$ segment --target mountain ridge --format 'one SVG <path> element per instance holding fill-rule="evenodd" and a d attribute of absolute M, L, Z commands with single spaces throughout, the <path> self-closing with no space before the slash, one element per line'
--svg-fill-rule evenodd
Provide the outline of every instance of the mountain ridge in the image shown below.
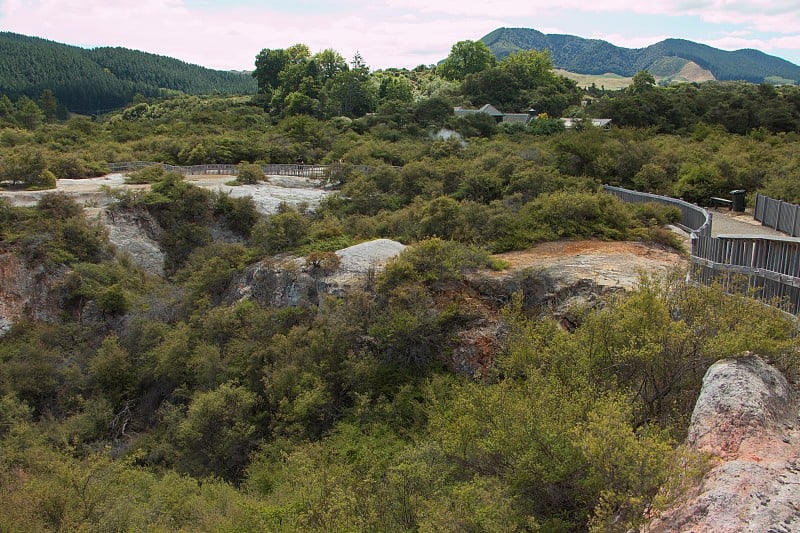
<path fill-rule="evenodd" d="M 648 70 L 666 58 L 672 59 L 673 67 L 660 77 L 667 78 L 675 76 L 687 62 L 696 63 L 700 68 L 710 71 L 717 80 L 739 80 L 758 83 L 767 81 L 800 83 L 800 67 L 788 61 L 751 48 L 732 51 L 726 51 L 685 39 L 669 38 L 644 48 L 629 48 L 621 47 L 600 39 L 591 39 L 565 34 L 547 34 L 531 28 L 499 28 L 480 38 L 500 59 L 519 50 L 533 49 L 550 51 L 555 67 L 579 74 L 600 74 L 611 73 L 623 76 L 633 76 L 637 71 Z"/>

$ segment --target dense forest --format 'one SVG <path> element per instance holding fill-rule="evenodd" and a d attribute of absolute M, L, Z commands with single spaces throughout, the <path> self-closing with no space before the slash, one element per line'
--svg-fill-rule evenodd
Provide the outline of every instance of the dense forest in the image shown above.
<path fill-rule="evenodd" d="M 0 258 L 13 257 L 41 278 L 58 279 L 49 294 L 57 310 L 48 317 L 33 312 L 0 337 L 0 531 L 120 530 L 365 531 L 627 531 L 661 509 L 709 465 L 680 446 L 704 371 L 713 361 L 753 349 L 793 377 L 798 372 L 796 327 L 783 313 L 717 288 L 685 285 L 682 272 L 662 278 L 643 276 L 636 291 L 608 297 L 599 305 L 574 310 L 574 329 L 563 329 L 548 310 L 528 308 L 518 296 L 491 304 L 501 330 L 489 367 L 465 376 L 448 363 L 459 332 L 478 323 L 467 279 L 477 272 L 505 267 L 493 254 L 556 239 L 640 240 L 656 246 L 682 247 L 665 226 L 676 214 L 657 205 L 627 206 L 598 190 L 602 182 L 703 201 L 737 187 L 800 201 L 797 123 L 800 107 L 797 88 L 714 83 L 662 89 L 641 72 L 629 90 L 613 94 L 595 89 L 586 94 L 553 73 L 548 54 L 528 51 L 497 62 L 480 43 L 461 42 L 441 67 L 371 72 L 358 56 L 348 63 L 332 50 L 312 55 L 305 46 L 263 51 L 256 59 L 257 95 L 149 97 L 95 120 L 46 113 L 48 98 L 0 98 L 0 183 L 9 188 L 52 188 L 56 179 L 102 175 L 110 162 L 140 160 L 179 164 L 234 163 L 256 182 L 255 163 L 340 163 L 346 171 L 329 185 L 336 190 L 315 209 L 283 205 L 274 213 L 259 213 L 251 199 L 209 192 L 152 166 L 130 177 L 151 184 L 145 191 L 116 191 L 112 211 L 151 216 L 163 229 L 159 243 L 165 254 L 165 277 L 148 274 L 109 244 L 105 228 L 63 193 L 45 194 L 35 207 L 16 207 L 0 198 Z M 358 290 L 293 307 L 273 307 L 229 297 L 230 284 L 254 263 L 277 266 L 286 255 L 305 257 L 308 271 L 330 268 L 332 251 L 381 236 L 412 245 Z M 501 110 L 552 109 L 528 124 L 497 124 L 489 115 L 454 116 L 454 105 L 481 105 L 490 97 Z M 606 132 L 580 120 L 568 131 L 554 116 L 588 117 L 595 113 L 613 117 L 617 126 Z M 760 113 L 779 108 L 785 121 Z"/>
<path fill-rule="evenodd" d="M 8 32 L 0 32 L 0 93 L 16 99 L 22 96 L 37 99 L 44 90 L 50 91 L 70 112 L 92 114 L 122 107 L 131 102 L 136 94 L 148 97 L 165 96 L 170 90 L 190 94 L 252 94 L 255 90 L 254 80 L 246 73 L 216 71 L 167 57 L 121 48 L 98 48 L 90 50 Z"/>
<path fill-rule="evenodd" d="M 557 68 L 577 73 L 592 74 L 614 73 L 624 76 L 632 76 L 641 70 L 651 70 L 666 58 L 694 62 L 702 68 L 711 71 L 718 81 L 745 81 L 753 83 L 761 83 L 773 78 L 796 84 L 800 82 L 800 67 L 782 59 L 751 49 L 725 51 L 683 39 L 668 39 L 641 49 L 632 49 L 620 47 L 599 39 L 588 39 L 570 35 L 546 34 L 533 29 L 515 28 L 498 28 L 480 39 L 500 58 L 521 50 L 549 51 Z M 675 71 L 663 75 L 676 74 L 682 64 L 677 64 Z"/>

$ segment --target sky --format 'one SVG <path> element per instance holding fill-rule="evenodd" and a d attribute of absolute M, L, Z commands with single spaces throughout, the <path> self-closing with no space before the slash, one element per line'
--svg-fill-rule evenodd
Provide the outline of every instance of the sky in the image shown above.
<path fill-rule="evenodd" d="M 232 70 L 253 70 L 255 57 L 263 48 L 280 49 L 299 43 L 308 45 L 312 54 L 331 47 L 349 60 L 358 52 L 372 70 L 434 64 L 446 57 L 454 43 L 464 40 L 477 40 L 497 28 L 532 28 L 548 34 L 566 34 L 606 40 L 618 46 L 641 48 L 670 37 L 687 39 L 726 50 L 753 48 L 800 65 L 800 5 L 797 0 L 497 0 L 282 0 L 0 0 L 0 30 L 38 37 L 81 47 L 118 46 L 172 57 L 213 69 Z"/>

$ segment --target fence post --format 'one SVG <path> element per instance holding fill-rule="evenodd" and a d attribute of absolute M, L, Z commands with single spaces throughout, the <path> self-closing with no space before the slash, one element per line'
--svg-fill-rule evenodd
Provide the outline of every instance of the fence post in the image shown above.
<path fill-rule="evenodd" d="M 754 219 L 760 221 L 763 227 L 763 215 L 761 214 L 762 206 L 761 196 L 759 192 L 756 192 L 755 203 L 754 214 L 753 212 Z"/>

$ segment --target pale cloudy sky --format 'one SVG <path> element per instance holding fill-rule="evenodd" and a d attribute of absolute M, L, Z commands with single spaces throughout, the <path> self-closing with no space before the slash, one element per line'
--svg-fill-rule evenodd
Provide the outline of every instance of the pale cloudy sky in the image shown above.
<path fill-rule="evenodd" d="M 685 38 L 727 50 L 752 47 L 800 65 L 800 5 L 797 0 L 557 0 L 349 0 L 0 0 L 0 30 L 34 36 L 83 47 L 120 46 L 173 57 L 215 69 L 253 70 L 255 57 L 262 48 L 285 48 L 296 43 L 306 43 L 313 53 L 331 47 L 350 59 L 357 50 L 372 69 L 433 64 L 446 57 L 452 45 L 461 39 L 477 40 L 498 27 L 530 27 L 546 33 L 559 33 L 603 39 L 620 46 L 640 48 L 670 37 Z"/>

